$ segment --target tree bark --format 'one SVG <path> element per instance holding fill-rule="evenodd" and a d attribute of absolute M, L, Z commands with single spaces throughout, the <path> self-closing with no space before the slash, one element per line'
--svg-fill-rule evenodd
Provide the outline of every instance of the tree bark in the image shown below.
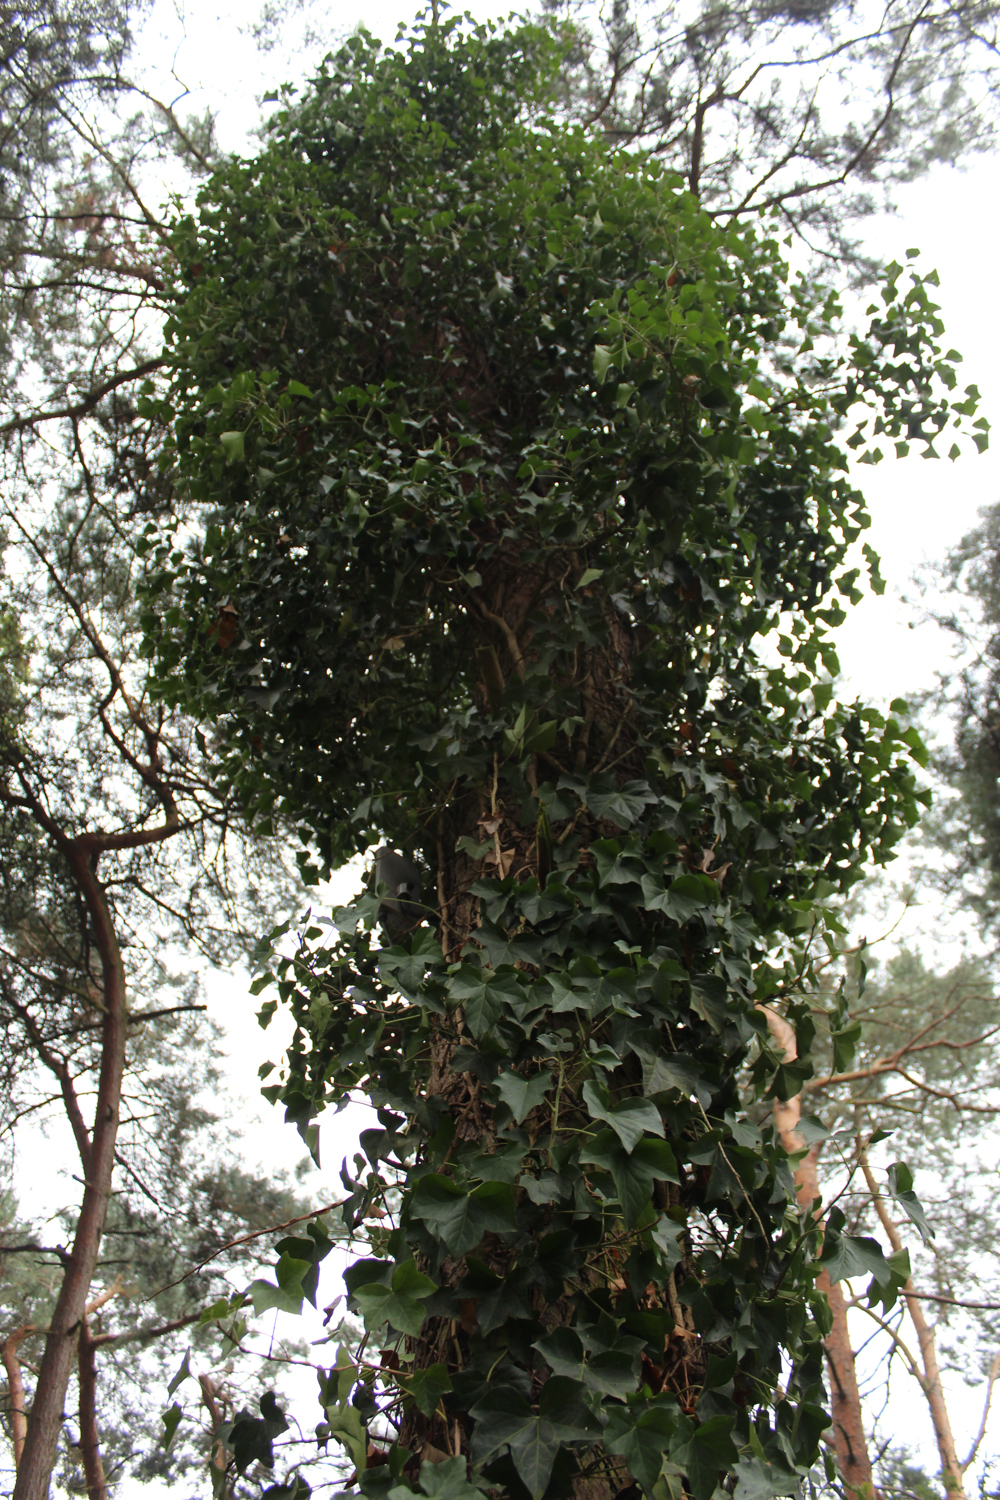
<path fill-rule="evenodd" d="M 817 1276 L 817 1287 L 826 1295 L 834 1324 L 823 1343 L 829 1374 L 834 1453 L 848 1500 L 879 1500 L 879 1492 L 875 1486 L 864 1428 L 854 1355 L 849 1336 L 846 1302 L 840 1283 L 832 1284 L 825 1270 Z M 791 1153 L 803 1151 L 805 1143 L 798 1131 L 801 1115 L 801 1094 L 787 1101 L 774 1101 L 774 1125 L 786 1150 Z M 819 1194 L 817 1166 L 819 1146 L 814 1146 L 801 1160 L 795 1174 L 798 1205 L 803 1214 L 812 1213 Z M 783 1049 L 786 1062 L 797 1058 L 795 1031 L 790 1022 L 769 1007 L 761 1006 L 772 1038 Z"/>
<path fill-rule="evenodd" d="M 8 1384 L 12 1441 L 15 1470 L 20 1466 L 27 1430 L 27 1421 L 24 1390 L 18 1348 L 23 1339 L 36 1330 L 33 1324 L 26 1324 L 7 1336 L 2 1346 L 2 1357 Z"/>
<path fill-rule="evenodd" d="M 90 1286 L 95 1273 L 111 1192 L 127 1034 L 125 971 L 110 909 L 96 872 L 97 854 L 92 840 L 57 838 L 87 909 L 101 963 L 104 1008 L 101 1066 L 94 1120 L 88 1149 L 82 1162 L 85 1185 L 76 1231 L 43 1353 L 12 1500 L 46 1500 L 56 1456 L 70 1376 L 76 1362 Z"/>
<path fill-rule="evenodd" d="M 80 1450 L 89 1500 L 107 1500 L 107 1488 L 100 1451 L 96 1407 L 97 1379 L 95 1344 L 85 1316 L 81 1324 L 78 1357 Z"/>

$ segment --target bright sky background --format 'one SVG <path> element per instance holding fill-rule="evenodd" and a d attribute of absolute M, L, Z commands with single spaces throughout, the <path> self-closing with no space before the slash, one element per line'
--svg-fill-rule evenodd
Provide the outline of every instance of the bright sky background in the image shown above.
<path fill-rule="evenodd" d="M 916 571 L 938 563 L 975 522 L 980 507 L 1000 500 L 1000 434 L 994 451 L 982 457 L 971 455 L 954 464 L 911 458 L 857 471 L 857 481 L 869 498 L 873 524 L 870 538 L 882 556 L 887 588 L 884 598 L 867 597 L 840 632 L 841 663 L 853 690 L 878 703 L 930 685 L 935 669 L 948 667 L 948 648 L 937 629 L 924 621 L 913 583 Z M 965 381 L 978 383 L 984 398 L 984 414 L 1000 425 L 1000 299 L 997 292 L 997 248 L 1000 226 L 1000 162 L 990 157 L 964 172 L 941 168 L 898 193 L 899 214 L 870 221 L 866 233 L 870 250 L 902 260 L 908 248 L 921 247 L 921 265 L 939 270 L 947 341 L 965 354 Z M 139 61 L 155 92 L 172 100 L 188 89 L 179 114 L 218 110 L 222 145 L 250 150 L 249 134 L 259 117 L 258 98 L 276 84 L 305 77 L 309 64 L 360 22 L 389 42 L 407 12 L 396 0 L 332 4 L 325 10 L 326 45 L 314 45 L 283 61 L 284 47 L 263 55 L 240 27 L 244 21 L 216 4 L 190 7 L 158 0 L 141 39 Z M 297 1137 L 255 1093 L 257 1064 L 279 1054 L 278 1028 L 263 1034 L 252 1020 L 257 1003 L 247 996 L 245 977 L 207 974 L 208 1002 L 230 1037 L 234 1089 L 241 1095 L 247 1160 L 269 1168 L 292 1167 L 303 1155 Z M 367 1121 L 361 1108 L 323 1127 L 324 1171 L 308 1184 L 318 1203 L 340 1195 L 336 1171 Z M 900 1438 L 918 1443 L 927 1432 L 927 1413 L 920 1405 L 900 1405 Z M 958 1426 L 973 1426 L 973 1402 L 957 1394 L 952 1409 Z M 345 900 L 360 883 L 357 871 L 346 871 L 335 884 L 336 899 Z M 499 18 L 508 7 L 479 0 L 470 7 L 477 18 Z M 24 1209 L 41 1208 L 41 1199 L 29 1193 Z M 293 40 L 301 41 L 301 22 L 292 20 Z M 917 919 L 927 927 L 927 910 Z"/>

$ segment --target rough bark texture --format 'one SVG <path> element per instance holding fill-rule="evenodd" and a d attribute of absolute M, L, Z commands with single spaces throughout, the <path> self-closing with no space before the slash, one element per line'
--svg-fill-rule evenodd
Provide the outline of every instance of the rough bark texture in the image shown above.
<path fill-rule="evenodd" d="M 102 968 L 102 999 L 104 1007 L 101 1066 L 94 1120 L 86 1152 L 81 1151 L 85 1187 L 74 1239 L 45 1344 L 12 1500 L 45 1500 L 56 1458 L 68 1386 L 77 1358 L 89 1292 L 96 1269 L 111 1191 L 127 1033 L 125 972 L 113 920 L 95 868 L 100 847 L 84 835 L 76 840 L 59 840 L 87 910 Z"/>
<path fill-rule="evenodd" d="M 85 1316 L 81 1325 L 78 1353 L 80 1450 L 89 1500 L 107 1500 L 107 1488 L 100 1450 L 96 1408 L 97 1394 L 97 1377 L 95 1344 Z"/>

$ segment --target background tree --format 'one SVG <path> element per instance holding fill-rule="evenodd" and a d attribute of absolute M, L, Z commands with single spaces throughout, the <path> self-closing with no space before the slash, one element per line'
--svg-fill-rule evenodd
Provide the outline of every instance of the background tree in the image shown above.
<path fill-rule="evenodd" d="M 972 912 L 989 946 L 994 946 L 1000 884 L 1000 799 L 997 792 L 1000 769 L 1000 641 L 996 632 L 1000 616 L 1000 507 L 987 508 L 979 524 L 954 550 L 941 571 L 951 597 L 935 613 L 936 622 L 950 634 L 954 644 L 955 670 L 942 675 L 926 706 L 943 714 L 949 725 L 934 761 L 942 786 L 942 794 L 926 831 L 933 861 L 928 871 L 938 888 Z"/>
<path fill-rule="evenodd" d="M 230 1126 L 195 1102 L 194 1093 L 225 1091 L 211 1052 L 217 1039 L 208 1021 L 189 1012 L 134 1024 L 123 1089 L 123 1122 L 116 1149 L 118 1185 L 109 1208 L 87 1319 L 80 1399 L 67 1416 L 54 1479 L 64 1490 L 95 1492 L 95 1449 L 108 1485 L 157 1476 L 207 1489 L 194 1478 L 209 1460 L 215 1425 L 203 1400 L 207 1432 L 187 1421 L 167 1429 L 171 1442 L 165 1450 L 162 1412 L 172 1402 L 161 1397 L 188 1351 L 186 1366 L 209 1388 L 216 1405 L 232 1412 L 265 1388 L 283 1385 L 281 1364 L 246 1355 L 218 1336 L 219 1325 L 232 1329 L 229 1318 L 200 1320 L 203 1310 L 230 1299 L 234 1278 L 250 1283 L 272 1227 L 307 1213 L 310 1205 L 285 1185 L 251 1176 L 236 1163 L 240 1141 Z M 12 1210 L 0 1232 L 3 1352 L 6 1371 L 4 1414 L 10 1445 L 10 1488 L 27 1428 L 28 1392 L 76 1228 L 76 1213 L 68 1206 L 47 1228 L 21 1222 Z M 30 1043 L 19 1059 L 22 1078 L 40 1083 L 37 1057 L 32 1068 Z M 88 1070 L 78 1052 L 69 1055 L 78 1091 L 84 1091 Z M 7 1122 L 23 1146 L 23 1119 Z M 36 1112 L 45 1107 L 44 1093 L 30 1102 Z M 14 999 L 14 1019 L 26 1008 Z M 48 1052 L 65 1041 L 50 1037 Z"/>
<path fill-rule="evenodd" d="M 891 203 L 891 190 L 939 162 L 954 163 L 995 145 L 998 91 L 996 7 L 992 5 L 928 5 L 919 0 L 895 0 L 876 15 L 839 3 L 704 3 L 694 8 L 652 0 L 619 0 L 597 16 L 573 0 L 545 0 L 543 12 L 578 20 L 576 65 L 566 76 L 566 99 L 574 113 L 618 144 L 640 141 L 676 170 L 721 221 L 773 208 L 804 250 L 857 266 L 867 278 L 863 218 Z"/>
<path fill-rule="evenodd" d="M 18 1495 L 45 1495 L 59 1449 L 68 1384 L 75 1375 L 80 1393 L 80 1453 L 89 1492 L 103 1495 L 107 1481 L 100 1450 L 97 1366 L 101 1348 L 129 1333 L 110 1312 L 94 1279 L 108 1260 L 122 1262 L 122 1224 L 159 1177 L 191 1212 L 210 1200 L 194 1175 L 178 1193 L 179 1149 L 193 1125 L 194 1100 L 169 1082 L 177 1046 L 195 1047 L 196 1033 L 173 1037 L 156 1022 L 199 1007 L 169 992 L 172 973 L 190 971 L 193 958 L 231 959 L 246 948 L 248 911 L 257 910 L 262 878 L 281 901 L 281 858 L 254 856 L 232 803 L 216 792 L 191 727 L 150 705 L 137 649 L 133 588 L 134 560 L 122 544 L 136 492 L 105 483 L 101 465 L 118 434 L 132 425 L 112 394 L 95 414 L 95 434 L 108 433 L 108 447 L 76 440 L 76 484 L 51 498 L 45 514 L 28 492 L 8 487 L 7 665 L 0 784 L 2 889 L 0 975 L 6 1073 L 15 1081 L 13 1117 L 5 1125 L 15 1131 L 56 1091 L 75 1140 L 82 1188 L 59 1269 L 25 1431 L 12 1416 Z M 183 1313 L 168 1305 L 132 1323 L 130 1333 L 141 1342 L 151 1327 L 190 1321 L 191 1300 Z M 166 1257 L 175 1238 L 161 1197 L 156 1256 Z M 239 879 L 227 864 L 226 843 L 243 841 Z M 156 1115 L 155 1171 L 148 1162 L 150 1113 Z M 233 1212 L 221 1193 L 216 1218 L 232 1228 Z M 88 1308 L 101 1309 L 105 1331 L 92 1333 Z M 263 1192 L 251 1227 L 274 1206 Z M 180 1243 L 198 1249 L 193 1225 Z M 115 1231 L 110 1253 L 101 1249 L 108 1227 Z M 289 1201 L 278 1189 L 279 1221 Z M 211 1244 L 218 1225 L 199 1228 Z M 114 1418 L 114 1400 L 109 1394 L 104 1412 Z"/>
<path fill-rule="evenodd" d="M 819 996 L 815 1016 L 822 1033 L 815 1049 L 815 1074 L 775 1117 L 784 1141 L 799 1158 L 796 1175 L 802 1207 L 835 1203 L 834 1234 L 849 1233 L 826 1267 L 833 1325 L 825 1341 L 834 1420 L 831 1436 L 841 1474 L 853 1495 L 893 1489 L 902 1454 L 894 1443 L 885 1469 L 879 1419 L 873 1429 L 865 1408 L 887 1406 L 889 1378 L 902 1366 L 927 1404 L 946 1493 L 966 1494 L 967 1476 L 982 1451 L 999 1364 L 991 1316 L 1000 1304 L 990 1248 L 995 1237 L 988 1202 L 1000 1083 L 994 986 L 984 968 L 967 961 L 949 974 L 935 975 L 914 953 L 902 950 L 865 984 L 870 954 L 863 943 L 847 984 L 859 992 L 849 1002 L 840 979 L 840 1031 L 825 1035 L 830 1000 Z M 942 1376 L 954 1372 L 980 1391 L 982 1417 L 966 1450 L 960 1451 Z M 911 1274 L 889 1307 L 880 1300 L 877 1274 L 870 1282 L 872 1235 L 883 1238 Z M 857 1368 L 846 1314 L 855 1308 L 874 1324 L 861 1370 Z M 920 1198 L 915 1197 L 909 1162 L 919 1163 Z M 872 1165 L 876 1156 L 888 1158 L 885 1176 Z M 852 1289 L 851 1278 L 868 1281 L 867 1293 Z M 834 968 L 821 975 L 827 996 Z"/>
<path fill-rule="evenodd" d="M 833 433 L 866 400 L 852 443 L 905 430 L 912 393 L 934 391 L 934 428 L 976 417 L 974 392 L 959 400 L 924 283 L 895 266 L 868 335 L 836 350 L 836 301 L 784 276 L 773 244 L 719 229 L 649 155 L 609 154 L 605 142 L 553 126 L 545 35 L 530 30 L 494 37 L 434 27 L 405 53 L 385 55 L 356 37 L 277 120 L 268 150 L 219 174 L 176 230 L 169 393 L 142 410 L 173 420 L 170 479 L 207 528 L 192 550 L 150 526 L 147 628 L 164 700 L 211 718 L 220 774 L 259 827 L 292 816 L 326 868 L 387 835 L 425 866 L 423 902 L 435 930 L 392 920 L 380 946 L 378 891 L 334 915 L 335 938 L 317 924 L 258 981 L 292 1007 L 297 1036 L 270 1092 L 302 1129 L 358 1086 L 381 1108 L 343 1212 L 352 1226 L 382 1202 L 390 1218 L 347 1278 L 351 1304 L 383 1349 L 381 1377 L 361 1363 L 333 1371 L 322 1395 L 333 1431 L 350 1431 L 358 1411 L 397 1435 L 363 1486 L 466 1484 L 465 1466 L 515 1496 L 684 1487 L 707 1498 L 727 1471 L 754 1493 L 788 1493 L 815 1458 L 824 1424 L 818 1376 L 827 1304 L 813 1293 L 818 1226 L 798 1209 L 786 1149 L 742 1114 L 740 1083 L 788 1099 L 808 1075 L 809 1012 L 793 998 L 810 966 L 797 938 L 870 856 L 882 861 L 916 814 L 915 731 L 833 700 L 828 629 L 857 582 L 842 560 L 866 519 Z M 763 1001 L 801 1032 L 794 1064 L 767 1040 Z M 785 668 L 766 668 L 753 643 L 781 623 Z M 886 1292 L 903 1278 L 882 1260 Z"/>

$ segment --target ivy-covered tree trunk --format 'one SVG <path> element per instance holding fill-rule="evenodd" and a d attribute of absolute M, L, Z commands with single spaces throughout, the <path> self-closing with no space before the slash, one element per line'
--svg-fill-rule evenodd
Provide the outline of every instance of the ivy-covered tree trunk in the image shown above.
<path fill-rule="evenodd" d="M 802 1091 L 814 1023 L 800 995 L 826 896 L 846 887 L 916 819 L 918 738 L 901 721 L 834 701 L 829 627 L 858 588 L 844 555 L 867 521 L 832 435 L 847 413 L 872 402 L 850 440 L 903 432 L 912 384 L 947 422 L 975 414 L 975 397 L 951 409 L 952 368 L 933 342 L 938 326 L 922 280 L 895 267 L 867 336 L 837 352 L 835 298 L 786 279 L 776 243 L 715 225 L 658 164 L 552 122 L 560 50 L 539 30 L 468 34 L 450 23 L 389 54 L 357 36 L 277 118 L 269 147 L 209 183 L 198 216 L 176 224 L 169 391 L 149 395 L 145 415 L 171 424 L 164 465 L 184 506 L 205 507 L 205 534 L 196 549 L 149 528 L 146 628 L 162 695 L 212 724 L 220 770 L 259 827 L 296 820 L 306 879 L 377 843 L 394 847 L 408 877 L 305 924 L 292 951 L 262 943 L 263 1022 L 285 1003 L 297 1023 L 291 1050 L 264 1088 L 313 1144 L 323 1111 L 361 1090 L 380 1111 L 345 1181 L 344 1218 L 371 1248 L 346 1274 L 349 1306 L 368 1329 L 360 1351 L 341 1350 L 321 1393 L 327 1427 L 351 1449 L 366 1494 L 474 1496 L 477 1485 L 520 1499 L 629 1492 L 710 1500 L 722 1478 L 750 1497 L 792 1493 L 820 1451 L 827 1304 L 815 1290 L 819 1229 L 796 1202 L 793 1166 L 771 1109 Z M 286 1289 L 313 1263 L 307 1243 L 286 1244 L 277 1277 Z M 764 1005 L 797 1035 L 793 1060 L 769 1040 Z M 822 1254 L 840 1276 L 845 1244 L 831 1221 Z M 767 665 L 756 642 L 774 632 L 784 665 Z"/>

